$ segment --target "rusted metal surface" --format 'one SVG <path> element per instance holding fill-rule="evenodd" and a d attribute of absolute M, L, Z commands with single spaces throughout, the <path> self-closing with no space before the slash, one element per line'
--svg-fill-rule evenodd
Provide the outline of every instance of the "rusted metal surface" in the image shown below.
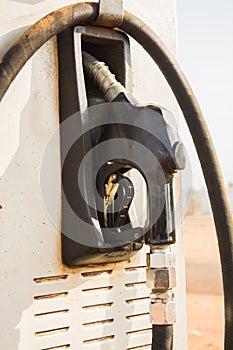
<path fill-rule="evenodd" d="M 148 288 L 152 289 L 163 290 L 174 288 L 176 285 L 176 272 L 175 268 L 158 268 L 154 269 L 147 269 L 147 284 Z"/>

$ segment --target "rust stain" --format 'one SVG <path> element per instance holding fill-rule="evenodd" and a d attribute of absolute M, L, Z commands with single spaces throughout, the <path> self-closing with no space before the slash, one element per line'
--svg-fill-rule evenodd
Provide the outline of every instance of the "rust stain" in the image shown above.
<path fill-rule="evenodd" d="M 94 264 L 89 265 L 74 267 L 69 267 L 63 264 L 62 257 L 61 233 L 58 232 L 57 239 L 57 252 L 58 252 L 57 256 L 57 260 L 59 268 L 61 274 L 78 274 L 83 273 L 81 274 L 90 273 L 95 273 L 95 271 L 99 271 L 101 273 L 107 270 L 110 271 L 121 268 L 130 264 L 131 260 L 128 260 L 120 262 L 114 263 L 100 264 L 92 265 Z M 61 223 L 60 226 L 61 228 Z"/>
<path fill-rule="evenodd" d="M 103 270 L 98 270 L 83 272 L 80 274 L 84 277 L 93 277 L 98 276 L 104 274 L 110 274 L 108 275 L 112 274 L 113 270 L 114 269 L 105 269 Z M 97 265 L 96 268 L 98 267 Z"/>
<path fill-rule="evenodd" d="M 68 275 L 67 274 L 65 275 L 58 275 L 52 276 L 38 277 L 34 278 L 33 281 L 38 284 L 39 283 L 47 282 L 51 282 L 56 281 L 63 280 L 67 279 Z"/>

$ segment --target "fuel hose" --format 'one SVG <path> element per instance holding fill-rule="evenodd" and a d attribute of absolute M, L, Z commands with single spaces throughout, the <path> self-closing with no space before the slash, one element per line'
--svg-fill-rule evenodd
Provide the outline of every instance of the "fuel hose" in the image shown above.
<path fill-rule="evenodd" d="M 136 40 L 148 53 L 160 69 L 171 88 L 179 104 L 193 139 L 202 168 L 211 204 L 216 230 L 221 261 L 224 295 L 225 317 L 225 350 L 231 350 L 233 346 L 233 300 L 232 296 L 233 286 L 233 226 L 232 215 L 223 178 L 212 140 L 203 115 L 196 99 L 189 84 L 174 57 L 166 46 L 156 34 L 142 21 L 129 12 L 125 11 L 123 21 L 120 28 Z M 14 79 L 21 69 L 33 54 L 44 44 L 54 36 L 60 33 L 66 29 L 81 24 L 85 25 L 95 22 L 98 16 L 98 3 L 79 3 L 58 9 L 41 19 L 23 33 L 19 38 L 9 49 L 4 56 L 0 64 L 0 100 L 2 99 Z M 171 350 L 166 344 L 162 345 L 162 340 L 161 338 L 156 350 Z M 160 337 L 167 339 L 165 328 Z"/>

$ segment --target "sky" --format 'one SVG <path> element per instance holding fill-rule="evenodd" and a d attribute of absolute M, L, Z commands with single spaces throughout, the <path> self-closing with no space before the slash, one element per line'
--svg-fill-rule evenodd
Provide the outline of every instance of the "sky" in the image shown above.
<path fill-rule="evenodd" d="M 227 0 L 217 1 L 215 0 L 177 0 L 177 27 L 178 49 L 178 60 L 195 93 L 206 119 L 220 162 L 223 172 L 226 184 L 233 183 L 233 71 L 233 0 Z M 198 190 L 205 186 L 198 159 L 188 130 L 183 122 L 181 128 L 182 137 L 188 151 L 189 157 L 191 158 L 193 178 L 193 189 Z"/>

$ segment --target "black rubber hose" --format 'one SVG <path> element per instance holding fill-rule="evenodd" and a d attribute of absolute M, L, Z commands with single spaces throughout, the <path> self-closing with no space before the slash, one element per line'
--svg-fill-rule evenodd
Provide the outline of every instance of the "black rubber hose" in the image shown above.
<path fill-rule="evenodd" d="M 152 339 L 153 337 L 152 346 L 152 350 L 172 350 L 173 348 L 173 325 L 153 325 L 152 328 Z"/>
<path fill-rule="evenodd" d="M 159 67 L 171 88 L 180 106 L 188 126 L 194 142 L 202 168 L 209 195 L 214 218 L 218 241 L 221 262 L 223 282 L 225 310 L 225 350 L 233 350 L 233 249 L 233 224 L 232 215 L 221 170 L 209 132 L 203 115 L 193 92 L 189 84 L 175 59 L 168 49 L 156 34 L 144 23 L 139 19 L 126 11 L 121 28 L 135 39 L 149 54 Z"/>
<path fill-rule="evenodd" d="M 189 84 L 174 58 L 167 48 L 153 31 L 144 23 L 132 14 L 125 12 L 123 22 L 120 28 L 130 35 L 143 46 L 150 55 L 161 70 L 172 89 L 181 108 L 191 133 L 201 164 L 209 194 L 211 204 L 215 222 L 221 260 L 224 292 L 225 310 L 225 350 L 231 350 L 233 345 L 233 305 L 232 301 L 233 281 L 233 225 L 231 212 L 221 171 L 215 152 L 211 138 L 203 116 L 199 106 Z M 57 10 L 40 20 L 25 32 L 6 53 L 0 65 L 0 101 L 18 73 L 30 57 L 47 41 L 55 35 L 68 28 L 78 24 L 87 24 L 96 20 L 98 13 L 98 4 L 94 3 L 81 3 L 72 5 Z"/>
<path fill-rule="evenodd" d="M 65 30 L 78 24 L 87 24 L 96 20 L 98 15 L 98 4 L 92 3 L 80 3 L 68 6 L 67 6 L 54 11 L 38 21 L 22 34 L 16 42 L 9 49 L 4 56 L 0 65 L 0 102 L 14 79 L 21 69 L 33 54 L 44 44 L 51 38 Z"/>

